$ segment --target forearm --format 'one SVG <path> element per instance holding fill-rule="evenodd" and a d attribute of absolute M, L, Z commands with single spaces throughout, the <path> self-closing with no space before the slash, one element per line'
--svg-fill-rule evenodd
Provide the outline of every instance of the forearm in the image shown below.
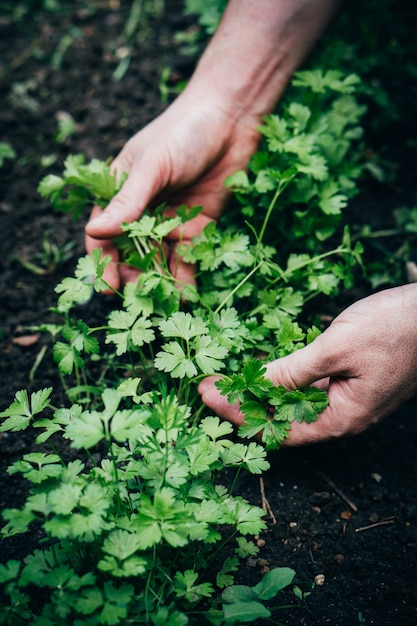
<path fill-rule="evenodd" d="M 203 55 L 189 86 L 202 97 L 219 98 L 225 106 L 233 110 L 236 118 L 253 118 L 257 122 L 266 114 L 272 111 L 283 92 L 291 76 L 309 52 L 337 11 L 342 0 L 230 0 L 218 29 Z"/>

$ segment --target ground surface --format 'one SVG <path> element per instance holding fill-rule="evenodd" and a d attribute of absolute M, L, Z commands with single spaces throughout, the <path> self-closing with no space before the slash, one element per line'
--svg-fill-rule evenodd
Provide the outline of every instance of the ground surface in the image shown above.
<path fill-rule="evenodd" d="M 72 272 L 75 259 L 83 253 L 82 222 L 73 223 L 65 216 L 54 214 L 35 189 L 46 171 L 41 157 L 52 156 L 57 172 L 67 154 L 81 152 L 90 157 L 106 158 L 116 153 L 131 134 L 152 119 L 163 108 L 158 87 L 162 68 L 169 67 L 179 77 L 187 72 L 187 63 L 173 54 L 172 34 L 184 24 L 176 7 L 159 20 L 149 16 L 124 80 L 111 81 L 117 62 L 113 51 L 125 23 L 130 3 L 123 3 L 120 11 L 111 10 L 112 2 L 89 3 L 98 9 L 91 13 L 79 8 L 64 15 L 27 16 L 25 22 L 15 25 L 6 17 L 0 23 L 1 58 L 0 71 L 0 123 L 2 139 L 12 145 L 18 156 L 1 167 L 0 230 L 1 245 L 0 266 L 1 335 L 0 340 L 0 410 L 9 405 L 17 389 L 45 387 L 57 383 L 56 370 L 47 352 L 39 367 L 34 366 L 44 344 L 29 327 L 54 318 L 49 309 L 55 302 L 54 285 Z M 344 441 L 303 449 L 284 451 L 272 459 L 272 469 L 264 478 L 265 495 L 273 512 L 261 556 L 269 567 L 286 566 L 296 569 L 298 581 L 310 584 L 318 576 L 319 584 L 308 599 L 310 613 L 300 609 L 283 611 L 280 620 L 286 624 L 349 626 L 362 623 L 380 626 L 410 626 L 417 623 L 417 589 L 415 573 L 417 558 L 417 406 L 414 400 L 376 429 L 352 441 Z M 6 467 L 31 448 L 32 441 L 19 434 L 0 435 L 0 508 L 18 505 L 23 497 L 17 478 L 5 475 Z M 60 245 L 74 241 L 73 258 L 52 274 L 38 275 L 27 270 L 18 259 L 33 260 L 45 240 Z M 405 185 L 398 181 L 394 187 L 373 187 L 380 217 L 409 200 L 409 174 L 412 168 L 404 166 Z M 54 138 L 60 111 L 69 113 L 77 123 L 76 134 L 60 145 Z M 262 503 L 259 479 L 249 478 L 241 481 L 240 492 L 256 504 Z M 0 548 L 1 561 L 19 555 L 23 543 L 4 543 Z M 257 579 L 263 563 L 252 562 L 241 573 L 241 581 Z M 393 151 L 398 154 L 398 141 L 393 142 Z M 65 41 L 72 43 L 64 53 Z M 282 602 L 294 602 L 289 595 Z"/>

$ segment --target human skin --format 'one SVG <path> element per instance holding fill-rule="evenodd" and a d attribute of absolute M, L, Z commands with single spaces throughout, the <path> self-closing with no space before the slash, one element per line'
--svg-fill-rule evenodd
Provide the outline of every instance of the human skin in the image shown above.
<path fill-rule="evenodd" d="M 287 356 L 267 364 L 267 377 L 277 385 L 282 385 L 289 390 L 312 384 L 328 391 L 329 404 L 314 423 L 293 423 L 289 435 L 283 445 L 294 446 L 314 443 L 340 437 L 357 435 L 387 416 L 417 392 L 417 283 L 385 290 L 358 301 L 341 313 L 322 334 L 307 346 Z M 238 425 L 244 421 L 238 405 L 229 405 L 225 396 L 221 396 L 215 385 L 216 377 L 209 377 L 201 382 L 199 388 L 203 402 L 220 416 Z"/>
<path fill-rule="evenodd" d="M 86 250 L 91 253 L 94 248 L 102 248 L 104 254 L 110 254 L 114 261 L 106 268 L 104 279 L 115 289 L 134 276 L 132 269 L 118 263 L 118 252 L 112 240 L 121 233 L 121 223 L 137 220 L 146 208 L 167 202 L 169 215 L 180 205 L 194 206 L 201 205 L 204 209 L 199 216 L 168 235 L 171 250 L 170 269 L 180 282 L 192 282 L 194 269 L 176 256 L 175 248 L 180 238 L 186 245 L 211 220 L 217 220 L 225 207 L 229 194 L 223 183 L 228 175 L 246 166 L 251 155 L 256 151 L 260 137 L 257 129 L 264 115 L 272 111 L 286 87 L 291 76 L 318 39 L 335 13 L 339 0 L 230 0 L 220 25 L 204 53 L 186 89 L 163 113 L 130 139 L 112 163 L 113 171 L 128 173 L 129 178 L 104 211 L 96 207 L 86 228 Z"/>

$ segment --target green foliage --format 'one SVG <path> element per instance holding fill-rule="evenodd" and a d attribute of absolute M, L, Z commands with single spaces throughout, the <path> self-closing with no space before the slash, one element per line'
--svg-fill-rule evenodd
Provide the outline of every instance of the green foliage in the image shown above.
<path fill-rule="evenodd" d="M 126 178 L 124 175 L 118 180 L 115 174 L 111 174 L 109 165 L 95 158 L 86 165 L 84 155 L 71 155 L 66 158 L 64 171 L 62 177 L 51 174 L 47 176 L 41 181 L 38 191 L 43 197 L 48 199 L 53 207 L 58 210 L 72 212 L 76 218 L 88 206 L 95 204 L 104 207 L 120 188 Z"/>
<path fill-rule="evenodd" d="M 141 270 L 137 281 L 114 293 L 113 306 L 98 328 L 81 318 L 82 307 L 108 286 L 103 277 L 109 259 L 98 250 L 79 259 L 74 273 L 56 285 L 58 323 L 39 327 L 51 336 L 54 357 L 69 404 L 56 409 L 51 388 L 33 392 L 19 391 L 10 407 L 2 412 L 1 432 L 33 429 L 41 449 L 14 462 L 8 472 L 21 475 L 31 487 L 21 508 L 3 510 L 3 538 L 41 530 L 42 544 L 22 562 L 11 561 L 0 567 L 0 616 L 7 626 L 31 621 L 35 626 L 121 624 L 196 624 L 202 621 L 220 626 L 253 621 L 272 614 L 267 602 L 292 581 L 293 570 L 274 569 L 253 587 L 233 586 L 241 560 L 259 551 L 251 538 L 265 530 L 264 511 L 234 492 L 237 479 L 243 471 L 259 476 L 269 468 L 268 451 L 280 447 L 294 421 L 313 422 L 328 404 L 326 393 L 313 387 L 289 391 L 265 378 L 265 362 L 300 349 L 322 332 L 309 320 L 306 305 L 317 295 L 334 297 L 342 287 L 353 285 L 362 250 L 343 225 L 343 210 L 353 192 L 360 167 L 356 154 L 361 109 L 354 100 L 355 77 L 317 71 L 297 74 L 295 88 L 300 97 L 282 106 L 281 112 L 266 118 L 261 130 L 265 143 L 251 161 L 248 172 L 236 172 L 226 183 L 235 190 L 236 202 L 219 226 L 211 222 L 181 253 L 197 267 L 197 287 L 184 286 L 180 293 L 177 279 L 170 274 L 163 240 L 170 231 L 198 215 L 202 208 L 179 206 L 176 217 L 164 218 L 164 205 L 146 213 L 137 223 L 125 224 L 119 244 L 123 260 Z M 56 209 L 79 213 L 92 204 L 105 205 L 121 186 L 107 164 L 78 155 L 67 158 L 62 176 L 50 175 L 40 182 L 39 191 Z M 239 402 L 245 421 L 235 438 L 232 425 L 209 414 L 197 391 L 198 382 L 207 375 L 219 374 L 218 388 L 233 403 Z M 37 602 L 32 601 L 35 588 L 41 590 Z M 65 459 L 57 455 L 65 443 Z"/>
<path fill-rule="evenodd" d="M 244 213 L 255 225 L 266 218 L 260 234 L 264 237 L 270 214 L 274 209 L 278 214 L 275 218 L 276 226 L 272 231 L 275 238 L 279 233 L 281 245 L 287 245 L 283 253 L 302 251 L 317 251 L 321 243 L 333 236 L 342 221 L 342 211 L 349 199 L 356 191 L 355 181 L 361 173 L 358 150 L 352 152 L 352 143 L 356 143 L 362 136 L 360 121 L 366 107 L 358 105 L 353 93 L 360 80 L 356 75 L 343 76 L 339 71 L 330 70 L 326 72 L 317 69 L 296 73 L 293 83 L 293 89 L 301 89 L 301 95 L 297 101 L 290 101 L 281 114 L 267 116 L 260 130 L 265 139 L 265 149 L 255 154 L 250 163 L 248 173 L 242 171 L 231 175 L 225 183 L 235 191 Z"/>
<path fill-rule="evenodd" d="M 16 153 L 12 146 L 9 143 L 5 142 L 0 142 L 0 168 L 2 167 L 6 159 L 15 159 L 16 157 Z"/>
<path fill-rule="evenodd" d="M 194 15 L 198 16 L 198 22 L 203 28 L 208 35 L 212 35 L 216 30 L 227 3 L 226 0 L 186 0 L 185 5 L 185 15 Z"/>

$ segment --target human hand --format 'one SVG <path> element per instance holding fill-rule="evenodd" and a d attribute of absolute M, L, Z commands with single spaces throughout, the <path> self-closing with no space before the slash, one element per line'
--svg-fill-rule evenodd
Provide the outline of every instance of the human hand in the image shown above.
<path fill-rule="evenodd" d="M 204 210 L 197 217 L 171 232 L 168 236 L 170 255 L 170 269 L 181 284 L 193 282 L 193 268 L 177 258 L 176 247 L 179 241 L 183 244 L 190 243 L 192 237 L 201 232 L 207 223 L 218 218 L 229 196 L 223 181 L 229 174 L 245 166 L 250 156 L 256 149 L 259 136 L 256 127 L 260 120 L 236 119 L 232 111 L 227 111 L 209 94 L 200 94 L 196 89 L 183 94 L 160 116 L 130 139 L 113 163 L 113 170 L 120 174 L 126 171 L 128 179 L 104 211 L 96 206 L 86 227 L 86 249 L 90 254 L 94 248 L 102 248 L 104 254 L 110 254 L 113 261 L 106 269 L 104 277 L 112 288 L 117 289 L 120 284 L 135 278 L 136 274 L 132 268 L 118 264 L 118 253 L 112 239 L 121 233 L 121 223 L 137 220 L 146 208 L 167 202 L 166 215 L 173 216 L 178 205 L 203 206 Z"/>
<path fill-rule="evenodd" d="M 326 0 L 279 2 L 268 0 L 258 3 L 248 0 L 229 0 L 220 24 L 202 57 L 186 89 L 164 113 L 129 140 L 112 165 L 117 173 L 126 172 L 130 177 L 102 214 L 96 207 L 86 228 L 86 249 L 102 248 L 104 253 L 112 255 L 113 263 L 107 266 L 104 277 L 111 287 L 118 288 L 121 280 L 117 263 L 118 255 L 112 239 L 121 233 L 120 224 L 137 220 L 147 206 L 155 206 L 163 201 L 168 203 L 168 214 L 173 214 L 178 205 L 203 206 L 205 211 L 184 226 L 181 235 L 185 244 L 211 220 L 219 217 L 227 198 L 224 180 L 230 174 L 245 167 L 259 140 L 257 129 L 264 116 L 272 111 L 282 94 L 293 72 L 309 51 L 337 10 L 340 0 Z M 192 282 L 193 269 L 176 258 L 175 245 L 179 240 L 180 232 L 176 229 L 168 236 L 174 248 L 169 264 L 180 282 Z M 130 272 L 121 266 L 122 279 L 129 279 Z"/>
<path fill-rule="evenodd" d="M 407 285 L 380 292 L 355 303 L 338 316 L 324 333 L 303 349 L 268 364 L 266 376 L 277 385 L 282 385 L 289 390 L 308 385 L 315 385 L 328 391 L 329 405 L 314 423 L 293 423 L 289 436 L 283 444 L 292 446 L 307 444 L 358 434 L 388 415 L 415 393 L 417 389 L 417 285 Z M 222 417 L 238 425 L 244 421 L 237 405 L 230 405 L 214 386 L 215 377 L 209 377 L 200 383 L 199 389 L 204 403 Z"/>

